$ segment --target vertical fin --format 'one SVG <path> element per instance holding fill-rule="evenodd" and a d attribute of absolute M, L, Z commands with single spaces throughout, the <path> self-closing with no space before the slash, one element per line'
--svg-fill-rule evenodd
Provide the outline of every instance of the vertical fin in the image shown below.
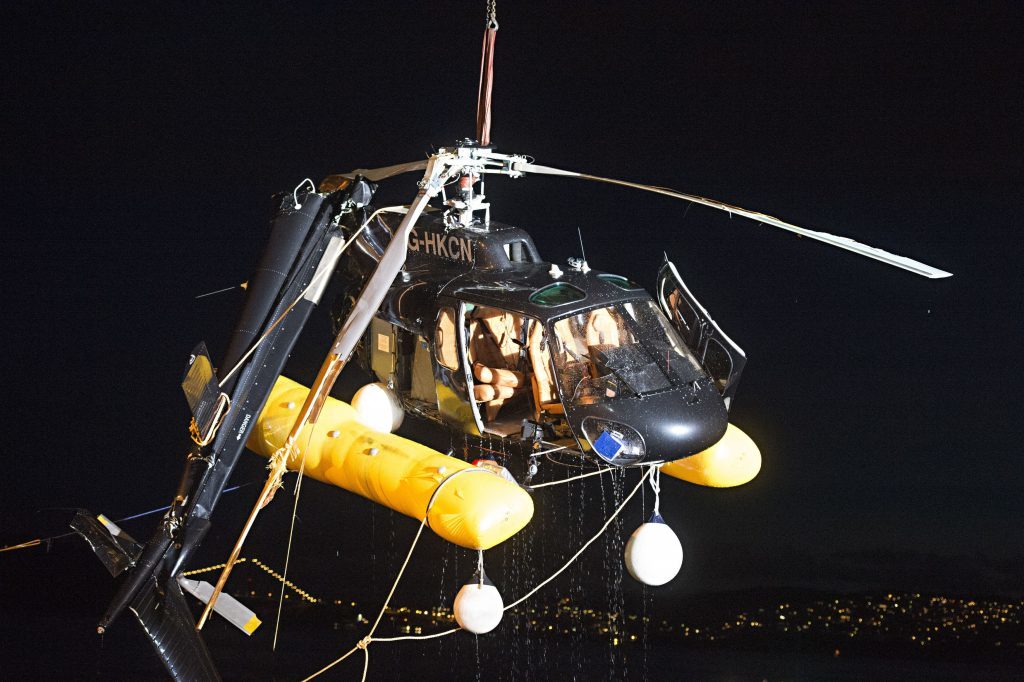
<path fill-rule="evenodd" d="M 178 583 L 173 577 L 163 583 L 163 589 L 159 592 L 154 581 L 144 586 L 129 608 L 136 615 L 172 678 L 184 682 L 216 682 L 220 679 L 208 650 L 195 627 L 195 623 Z"/>

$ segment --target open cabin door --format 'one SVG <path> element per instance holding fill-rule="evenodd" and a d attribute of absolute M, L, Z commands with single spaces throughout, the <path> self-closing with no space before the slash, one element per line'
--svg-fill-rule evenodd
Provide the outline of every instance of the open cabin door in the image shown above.
<path fill-rule="evenodd" d="M 443 421 L 458 430 L 479 435 L 484 430 L 479 413 L 470 393 L 472 389 L 471 368 L 467 362 L 466 351 L 467 338 L 465 319 L 466 312 L 464 303 L 442 298 L 434 329 L 433 345 L 436 361 L 434 365 L 434 378 L 439 412 Z"/>
<path fill-rule="evenodd" d="M 517 312 L 492 306 L 464 303 L 463 309 L 465 313 L 462 321 L 467 341 L 464 347 L 464 360 L 475 416 L 483 431 L 503 437 L 522 434 L 524 420 L 532 418 L 534 414 L 531 391 L 531 365 L 528 354 L 529 331 L 537 322 Z"/>
<path fill-rule="evenodd" d="M 718 326 L 685 285 L 673 263 L 667 259 L 658 274 L 657 295 L 659 304 L 685 342 L 714 381 L 716 387 L 723 396 L 727 410 L 730 406 L 746 359 L 745 354 Z"/>

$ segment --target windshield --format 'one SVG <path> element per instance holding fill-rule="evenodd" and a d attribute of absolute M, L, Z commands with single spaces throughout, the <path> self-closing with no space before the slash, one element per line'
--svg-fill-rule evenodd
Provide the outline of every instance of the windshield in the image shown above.
<path fill-rule="evenodd" d="M 575 404 L 588 404 L 661 391 L 696 380 L 703 375 L 700 365 L 652 300 L 638 300 L 583 312 L 552 322 L 552 356 L 562 395 Z"/>

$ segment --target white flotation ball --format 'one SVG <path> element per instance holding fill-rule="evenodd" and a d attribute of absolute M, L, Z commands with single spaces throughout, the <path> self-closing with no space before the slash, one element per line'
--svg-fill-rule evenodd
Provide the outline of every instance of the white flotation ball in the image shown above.
<path fill-rule="evenodd" d="M 461 588 L 456 597 L 453 607 L 454 616 L 459 626 L 463 629 L 474 634 L 484 634 L 494 629 L 502 620 L 504 605 L 500 593 L 485 575 L 482 582 L 477 575 Z"/>
<path fill-rule="evenodd" d="M 404 413 L 401 403 L 395 393 L 382 383 L 372 383 L 364 386 L 357 391 L 352 400 L 352 406 L 356 409 L 358 421 L 377 432 L 390 433 L 397 429 L 403 421 Z"/>
<path fill-rule="evenodd" d="M 625 562 L 630 575 L 637 580 L 650 586 L 660 586 L 672 580 L 679 572 L 683 559 L 683 550 L 678 537 L 659 515 L 655 514 L 651 517 L 650 521 L 641 525 L 631 536 L 625 548 Z"/>

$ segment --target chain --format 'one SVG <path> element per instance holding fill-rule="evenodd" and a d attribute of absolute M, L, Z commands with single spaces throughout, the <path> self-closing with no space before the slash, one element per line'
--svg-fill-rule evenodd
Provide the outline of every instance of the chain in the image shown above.
<path fill-rule="evenodd" d="M 487 25 L 489 29 L 497 30 L 499 26 L 496 16 L 496 0 L 488 0 L 488 8 Z"/>

